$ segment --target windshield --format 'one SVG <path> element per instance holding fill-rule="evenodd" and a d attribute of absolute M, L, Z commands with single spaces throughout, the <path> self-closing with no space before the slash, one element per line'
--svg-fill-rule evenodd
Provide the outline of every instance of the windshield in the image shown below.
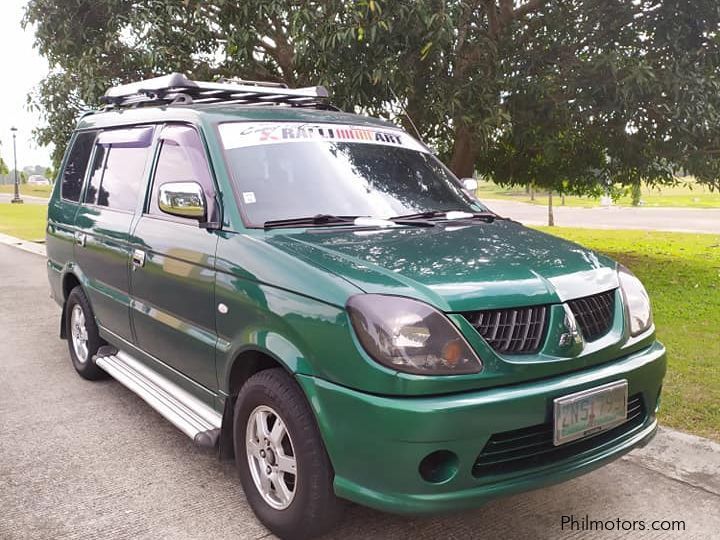
<path fill-rule="evenodd" d="M 472 212 L 484 209 L 466 194 L 451 173 L 421 145 L 404 132 L 396 130 L 328 124 L 270 123 L 227 123 L 219 126 L 221 136 L 227 159 L 246 219 L 250 226 L 259 227 L 265 222 L 318 215 L 389 217 L 420 212 L 458 210 Z"/>

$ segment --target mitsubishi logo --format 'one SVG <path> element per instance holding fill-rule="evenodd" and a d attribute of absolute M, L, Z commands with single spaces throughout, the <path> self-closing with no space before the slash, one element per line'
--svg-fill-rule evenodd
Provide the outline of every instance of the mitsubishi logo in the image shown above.
<path fill-rule="evenodd" d="M 582 346 L 583 342 L 583 338 L 574 315 L 568 305 L 564 304 L 565 315 L 564 320 L 565 331 L 560 336 L 558 345 L 562 347 Z"/>

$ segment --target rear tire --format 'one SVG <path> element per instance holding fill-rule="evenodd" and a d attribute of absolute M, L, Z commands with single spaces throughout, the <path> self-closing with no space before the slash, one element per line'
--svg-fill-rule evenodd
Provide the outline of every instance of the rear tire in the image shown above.
<path fill-rule="evenodd" d="M 100 337 L 92 309 L 81 287 L 77 286 L 70 293 L 66 302 L 65 328 L 71 360 L 75 369 L 80 376 L 88 380 L 97 380 L 106 378 L 107 374 L 96 365 L 93 358 L 100 346 L 106 344 Z"/>
<path fill-rule="evenodd" d="M 234 443 L 236 462 L 246 498 L 259 520 L 281 539 L 310 539 L 327 532 L 340 518 L 340 502 L 333 493 L 333 471 L 312 412 L 299 386 L 282 368 L 262 370 L 250 378 L 241 389 L 234 408 Z"/>

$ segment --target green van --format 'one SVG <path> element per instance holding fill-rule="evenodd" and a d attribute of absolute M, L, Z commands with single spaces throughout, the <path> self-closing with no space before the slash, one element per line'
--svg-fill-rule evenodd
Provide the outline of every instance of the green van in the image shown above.
<path fill-rule="evenodd" d="M 423 144 L 389 122 L 337 111 L 322 87 L 297 89 L 245 81 L 199 82 L 175 74 L 109 89 L 104 110 L 83 116 L 73 134 L 49 205 L 47 231 L 48 274 L 53 296 L 62 308 L 60 332 L 77 373 L 90 381 L 110 374 L 196 442 L 236 461 L 246 498 L 261 522 L 282 538 L 309 538 L 327 531 L 339 517 L 343 499 L 395 513 L 422 514 L 475 508 L 494 497 L 560 482 L 598 468 L 653 438 L 666 362 L 665 348 L 656 340 L 649 299 L 641 283 L 628 269 L 603 256 L 496 215 L 473 197 L 473 180 L 458 180 Z"/>

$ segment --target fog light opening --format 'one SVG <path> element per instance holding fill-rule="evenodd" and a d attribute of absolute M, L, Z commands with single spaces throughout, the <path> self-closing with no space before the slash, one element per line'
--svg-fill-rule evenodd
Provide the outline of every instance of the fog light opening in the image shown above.
<path fill-rule="evenodd" d="M 437 484 L 449 481 L 457 474 L 459 466 L 459 460 L 456 454 L 448 450 L 438 450 L 426 456 L 419 464 L 419 472 L 422 478 L 428 482 Z"/>

